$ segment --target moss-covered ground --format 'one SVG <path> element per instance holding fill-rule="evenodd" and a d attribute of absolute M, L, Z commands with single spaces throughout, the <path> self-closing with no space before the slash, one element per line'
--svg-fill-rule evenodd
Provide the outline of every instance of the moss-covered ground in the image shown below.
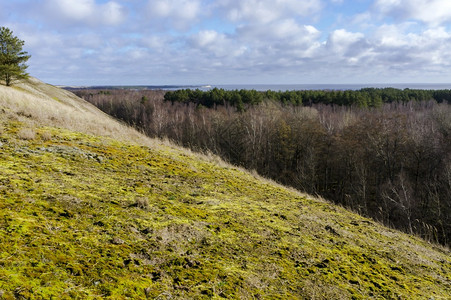
<path fill-rule="evenodd" d="M 34 120 L 26 105 L 17 112 L 6 106 L 0 109 L 0 299 L 235 299 L 451 299 L 451 260 L 450 251 L 388 228 L 331 204 L 276 185 L 231 166 L 227 166 L 170 146 L 134 143 L 77 132 L 73 121 L 69 131 L 44 119 Z M 51 110 L 43 116 L 51 116 Z"/>
<path fill-rule="evenodd" d="M 350 212 L 322 201 L 314 200 L 257 178 L 232 167 L 221 167 L 181 151 L 162 147 L 158 150 L 50 127 L 33 128 L 34 135 L 24 135 L 23 124 L 17 121 L 7 121 L 2 124 L 0 143 L 0 294 L 4 299 L 125 298 L 281 298 L 345 298 L 404 299 L 449 298 L 451 294 L 451 260 L 448 252 L 420 240 L 383 227 Z"/>

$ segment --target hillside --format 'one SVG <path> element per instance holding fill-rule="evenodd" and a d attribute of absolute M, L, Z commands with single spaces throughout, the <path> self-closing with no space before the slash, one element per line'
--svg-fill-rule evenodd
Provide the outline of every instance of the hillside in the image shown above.
<path fill-rule="evenodd" d="M 225 298 L 262 299 L 449 299 L 451 295 L 451 258 L 449 250 L 385 227 L 342 208 L 283 187 L 221 162 L 215 158 L 198 155 L 148 139 L 133 130 L 122 125 L 70 93 L 34 80 L 12 88 L 0 87 L 0 299 L 92 299 L 96 298 L 217 299 Z"/>

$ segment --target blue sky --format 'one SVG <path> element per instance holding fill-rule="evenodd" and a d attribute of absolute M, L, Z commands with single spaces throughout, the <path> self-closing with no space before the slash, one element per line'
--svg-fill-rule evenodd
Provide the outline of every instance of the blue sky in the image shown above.
<path fill-rule="evenodd" d="M 25 48 L 32 56 L 29 62 L 29 74 L 46 82 L 58 85 L 177 84 L 241 84 L 382 83 L 451 83 L 451 0 L 445 0 L 164 0 L 0 0 L 0 26 L 8 27 L 25 42 Z"/>

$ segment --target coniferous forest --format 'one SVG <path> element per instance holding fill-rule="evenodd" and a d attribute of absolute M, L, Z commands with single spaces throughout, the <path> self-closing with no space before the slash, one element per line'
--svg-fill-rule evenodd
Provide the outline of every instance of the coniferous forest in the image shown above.
<path fill-rule="evenodd" d="M 191 90 L 164 91 L 160 90 L 113 90 L 81 89 L 74 92 L 98 107 L 103 111 L 136 127 L 151 137 L 166 138 L 197 151 L 213 153 L 232 163 L 257 172 L 261 175 L 344 206 L 389 226 L 420 236 L 429 241 L 451 245 L 451 90 L 400 90 L 391 88 L 381 89 L 367 88 L 356 91 L 314 91 L 260 92 L 253 90 L 228 91 L 216 88 L 209 91 Z"/>

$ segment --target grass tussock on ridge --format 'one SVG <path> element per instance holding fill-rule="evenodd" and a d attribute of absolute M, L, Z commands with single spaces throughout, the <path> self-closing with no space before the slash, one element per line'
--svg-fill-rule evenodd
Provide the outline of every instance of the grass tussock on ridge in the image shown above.
<path fill-rule="evenodd" d="M 203 299 L 239 298 L 253 299 L 448 299 L 451 294 L 451 260 L 449 250 L 434 246 L 414 237 L 389 229 L 329 203 L 308 198 L 298 193 L 259 179 L 234 167 L 215 164 L 184 151 L 166 146 L 151 147 L 80 132 L 75 128 L 64 129 L 56 124 L 45 125 L 35 117 L 39 112 L 29 111 L 34 117 L 24 116 L 22 111 L 2 105 L 8 101 L 0 89 L 2 104 L 0 118 L 0 296 L 6 299 L 94 299 L 99 298 L 122 299 Z"/>

